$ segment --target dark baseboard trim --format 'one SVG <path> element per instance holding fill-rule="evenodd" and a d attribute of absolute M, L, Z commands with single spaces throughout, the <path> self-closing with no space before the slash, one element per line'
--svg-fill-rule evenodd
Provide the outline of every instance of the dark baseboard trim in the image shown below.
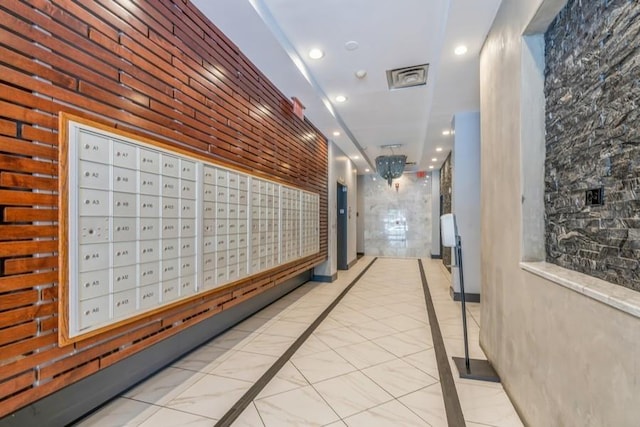
<path fill-rule="evenodd" d="M 439 255 L 430 254 L 431 259 L 442 259 L 442 255 L 441 254 Z"/>
<path fill-rule="evenodd" d="M 349 263 L 347 267 L 347 270 L 351 268 L 358 262 L 358 258 L 357 257 Z"/>
<path fill-rule="evenodd" d="M 466 293 L 465 291 L 465 298 L 466 302 L 476 303 L 480 303 L 481 301 L 480 294 L 474 293 Z M 449 291 L 450 295 L 454 301 L 460 301 L 461 299 L 461 294 L 458 292 L 454 292 L 453 288 L 451 287 L 450 286 Z"/>
<path fill-rule="evenodd" d="M 68 425 L 93 411 L 186 354 L 209 341 L 216 336 L 297 288 L 311 279 L 313 271 L 309 270 L 250 299 L 198 323 L 115 364 L 49 395 L 5 417 L 0 419 L 0 427 L 21 427 L 25 426 L 54 427 Z"/>
<path fill-rule="evenodd" d="M 330 276 L 326 275 L 313 275 L 311 279 L 313 281 L 318 282 L 331 283 L 338 279 L 338 274 L 337 272 Z"/>

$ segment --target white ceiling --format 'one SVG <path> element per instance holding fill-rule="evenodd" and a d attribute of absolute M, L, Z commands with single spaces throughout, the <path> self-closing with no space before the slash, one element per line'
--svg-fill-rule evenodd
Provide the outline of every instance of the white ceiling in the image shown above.
<path fill-rule="evenodd" d="M 393 152 L 408 155 L 407 171 L 428 170 L 430 165 L 439 168 L 451 149 L 451 137 L 441 133 L 449 127 L 454 113 L 479 110 L 479 51 L 502 0 L 192 0 L 195 5 L 238 46 L 243 53 L 289 98 L 296 97 L 304 104 L 306 117 L 353 160 L 360 174 L 373 173 L 375 156 L 392 153 L 381 145 L 402 144 Z M 427 85 L 390 91 L 387 83 L 386 70 L 429 63 Z M 312 60 L 308 55 L 310 48 L 321 48 L 325 54 L 322 59 Z M 453 51 L 460 43 L 469 47 L 464 56 L 456 56 Z M 355 40 L 359 46 L 356 50 L 347 50 L 344 44 Z M 354 73 L 359 70 L 367 70 L 365 79 L 357 79 Z M 349 98 L 343 103 L 336 103 L 335 98 L 339 93 Z M 436 152 L 436 147 L 442 147 L 443 152 Z"/>

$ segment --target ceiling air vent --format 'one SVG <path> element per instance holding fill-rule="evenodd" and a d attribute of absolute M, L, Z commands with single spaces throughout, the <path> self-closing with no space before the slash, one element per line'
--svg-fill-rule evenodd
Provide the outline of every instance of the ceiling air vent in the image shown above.
<path fill-rule="evenodd" d="M 391 70 L 387 70 L 387 78 L 390 91 L 391 90 L 406 88 L 416 86 L 426 85 L 428 70 L 428 64 L 407 67 Z"/>

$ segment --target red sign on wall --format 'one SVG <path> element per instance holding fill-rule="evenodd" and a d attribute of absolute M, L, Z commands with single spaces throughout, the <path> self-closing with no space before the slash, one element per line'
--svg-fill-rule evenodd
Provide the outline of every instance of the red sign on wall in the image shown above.
<path fill-rule="evenodd" d="M 305 108 L 298 98 L 294 97 L 292 97 L 293 105 L 293 110 L 294 114 L 302 120 L 304 120 L 304 110 Z"/>

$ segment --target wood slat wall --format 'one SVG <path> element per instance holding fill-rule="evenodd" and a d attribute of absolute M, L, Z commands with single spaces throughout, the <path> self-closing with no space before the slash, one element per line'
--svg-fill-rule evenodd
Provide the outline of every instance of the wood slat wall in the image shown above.
<path fill-rule="evenodd" d="M 291 104 L 217 28 L 210 23 L 188 0 L 15 0 L 0 3 L 0 417 L 93 373 L 278 284 L 327 260 L 327 139 L 308 122 L 300 120 L 293 113 Z M 65 111 L 201 154 L 214 161 L 320 194 L 320 253 L 258 275 L 228 288 L 62 349 L 57 343 L 57 249 L 58 113 Z"/>

